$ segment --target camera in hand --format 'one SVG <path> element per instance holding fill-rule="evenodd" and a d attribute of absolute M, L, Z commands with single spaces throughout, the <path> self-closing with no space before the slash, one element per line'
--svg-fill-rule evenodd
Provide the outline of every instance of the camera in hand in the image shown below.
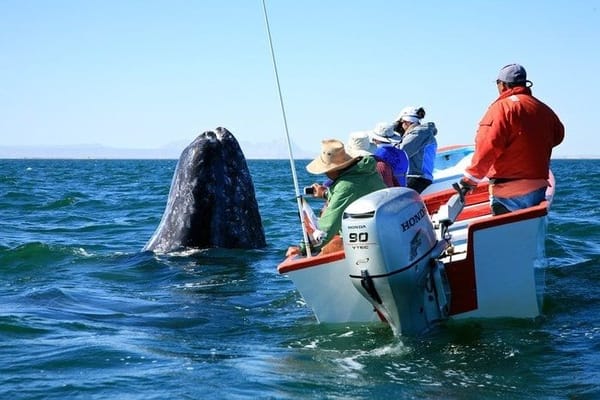
<path fill-rule="evenodd" d="M 311 186 L 306 186 L 308 187 L 304 187 L 304 195 L 313 195 L 314 193 L 314 188 Z"/>

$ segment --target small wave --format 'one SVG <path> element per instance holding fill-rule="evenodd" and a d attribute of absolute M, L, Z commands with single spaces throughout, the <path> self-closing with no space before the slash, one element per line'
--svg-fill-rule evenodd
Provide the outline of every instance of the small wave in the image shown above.
<path fill-rule="evenodd" d="M 194 290 L 212 288 L 228 285 L 235 284 L 235 282 L 227 281 L 222 281 L 218 282 L 190 282 L 180 285 L 175 285 L 176 288 L 188 290 Z"/>
<path fill-rule="evenodd" d="M 31 242 L 13 248 L 5 247 L 0 249 L 0 269 L 7 268 L 22 270 L 24 268 L 36 268 L 42 266 L 46 267 L 49 265 L 60 263 L 67 259 L 74 257 L 89 257 L 93 256 L 84 249 L 80 247 L 73 247 L 52 245 L 40 242 Z"/>
<path fill-rule="evenodd" d="M 164 252 L 154 252 L 155 256 L 162 259 L 167 258 L 193 258 L 199 261 L 203 261 L 212 260 L 216 263 L 222 264 L 239 259 L 254 259 L 259 260 L 265 252 L 259 249 L 237 249 L 215 248 L 183 248 L 183 249 L 166 253 Z"/>
<path fill-rule="evenodd" d="M 78 202 L 78 198 L 77 197 L 67 196 L 67 197 L 53 201 L 44 205 L 39 208 L 42 210 L 54 210 L 69 206 L 70 206 L 77 203 Z"/>
<path fill-rule="evenodd" d="M 15 185 L 19 182 L 18 181 L 14 176 L 0 175 L 0 183 L 11 185 Z"/>
<path fill-rule="evenodd" d="M 590 321 L 597 320 L 597 313 L 595 307 L 599 304 L 600 294 L 600 255 L 588 260 L 577 260 L 571 265 L 557 267 L 548 269 L 547 278 L 546 294 L 544 298 L 544 313 L 553 316 L 559 314 L 566 318 L 575 320 L 577 316 L 590 325 Z"/>
<path fill-rule="evenodd" d="M 18 316 L 10 315 L 0 317 L 0 335 L 5 336 L 16 336 L 20 337 L 35 336 L 43 335 L 51 331 L 49 329 L 32 326 L 32 323 L 26 319 Z"/>
<path fill-rule="evenodd" d="M 405 345 L 402 341 L 398 339 L 391 343 L 374 349 L 365 354 L 366 355 L 378 357 L 383 356 L 401 356 L 411 352 L 412 351 L 411 347 Z"/>
<path fill-rule="evenodd" d="M 197 255 L 201 255 L 207 252 L 209 250 L 207 249 L 186 248 L 178 251 L 168 252 L 169 253 L 161 252 L 155 252 L 155 255 L 160 258 L 160 257 L 164 256 L 173 257 L 188 257 Z"/>

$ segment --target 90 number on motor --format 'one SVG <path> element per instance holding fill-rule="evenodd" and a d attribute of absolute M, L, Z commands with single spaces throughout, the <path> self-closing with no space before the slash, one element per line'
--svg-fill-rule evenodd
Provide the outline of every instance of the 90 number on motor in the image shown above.
<path fill-rule="evenodd" d="M 360 233 L 355 232 L 351 232 L 348 236 L 349 240 L 349 243 L 364 243 L 368 242 L 368 232 L 358 232 Z"/>

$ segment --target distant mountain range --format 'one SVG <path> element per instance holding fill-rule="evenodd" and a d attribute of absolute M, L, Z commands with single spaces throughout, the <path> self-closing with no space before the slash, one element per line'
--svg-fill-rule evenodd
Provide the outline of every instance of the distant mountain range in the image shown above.
<path fill-rule="evenodd" d="M 117 148 L 94 144 L 61 146 L 0 146 L 0 158 L 9 159 L 36 158 L 41 159 L 178 159 L 182 151 L 190 143 L 184 142 L 175 142 L 155 149 Z M 287 144 L 281 140 L 264 143 L 255 143 L 239 142 L 246 159 L 289 159 Z M 293 155 L 295 159 L 311 159 L 314 155 L 292 144 Z"/>
<path fill-rule="evenodd" d="M 181 141 L 168 144 L 159 148 L 151 149 L 117 148 L 95 144 L 60 146 L 0 146 L 0 159 L 21 159 L 25 158 L 50 159 L 178 159 L 182 151 L 189 143 Z M 283 141 L 272 141 L 259 143 L 239 142 L 246 159 L 289 159 L 287 143 Z M 293 155 L 295 159 L 311 159 L 315 156 L 314 152 L 307 151 L 292 143 Z M 600 155 L 560 155 L 552 158 L 571 159 L 599 159 Z"/>

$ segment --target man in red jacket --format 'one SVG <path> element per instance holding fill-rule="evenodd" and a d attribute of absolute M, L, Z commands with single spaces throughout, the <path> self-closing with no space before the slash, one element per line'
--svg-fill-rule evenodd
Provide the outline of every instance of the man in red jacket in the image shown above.
<path fill-rule="evenodd" d="M 479 124 L 475 140 L 475 151 L 471 163 L 460 182 L 465 192 L 471 190 L 485 177 L 489 178 L 492 213 L 497 215 L 536 205 L 544 200 L 546 188 L 549 184 L 548 180 L 550 160 L 552 148 L 561 143 L 564 137 L 564 126 L 552 109 L 532 95 L 531 88 L 532 84 L 527 78 L 525 68 L 518 64 L 511 64 L 502 68 L 496 81 L 499 96 L 489 107 Z"/>

